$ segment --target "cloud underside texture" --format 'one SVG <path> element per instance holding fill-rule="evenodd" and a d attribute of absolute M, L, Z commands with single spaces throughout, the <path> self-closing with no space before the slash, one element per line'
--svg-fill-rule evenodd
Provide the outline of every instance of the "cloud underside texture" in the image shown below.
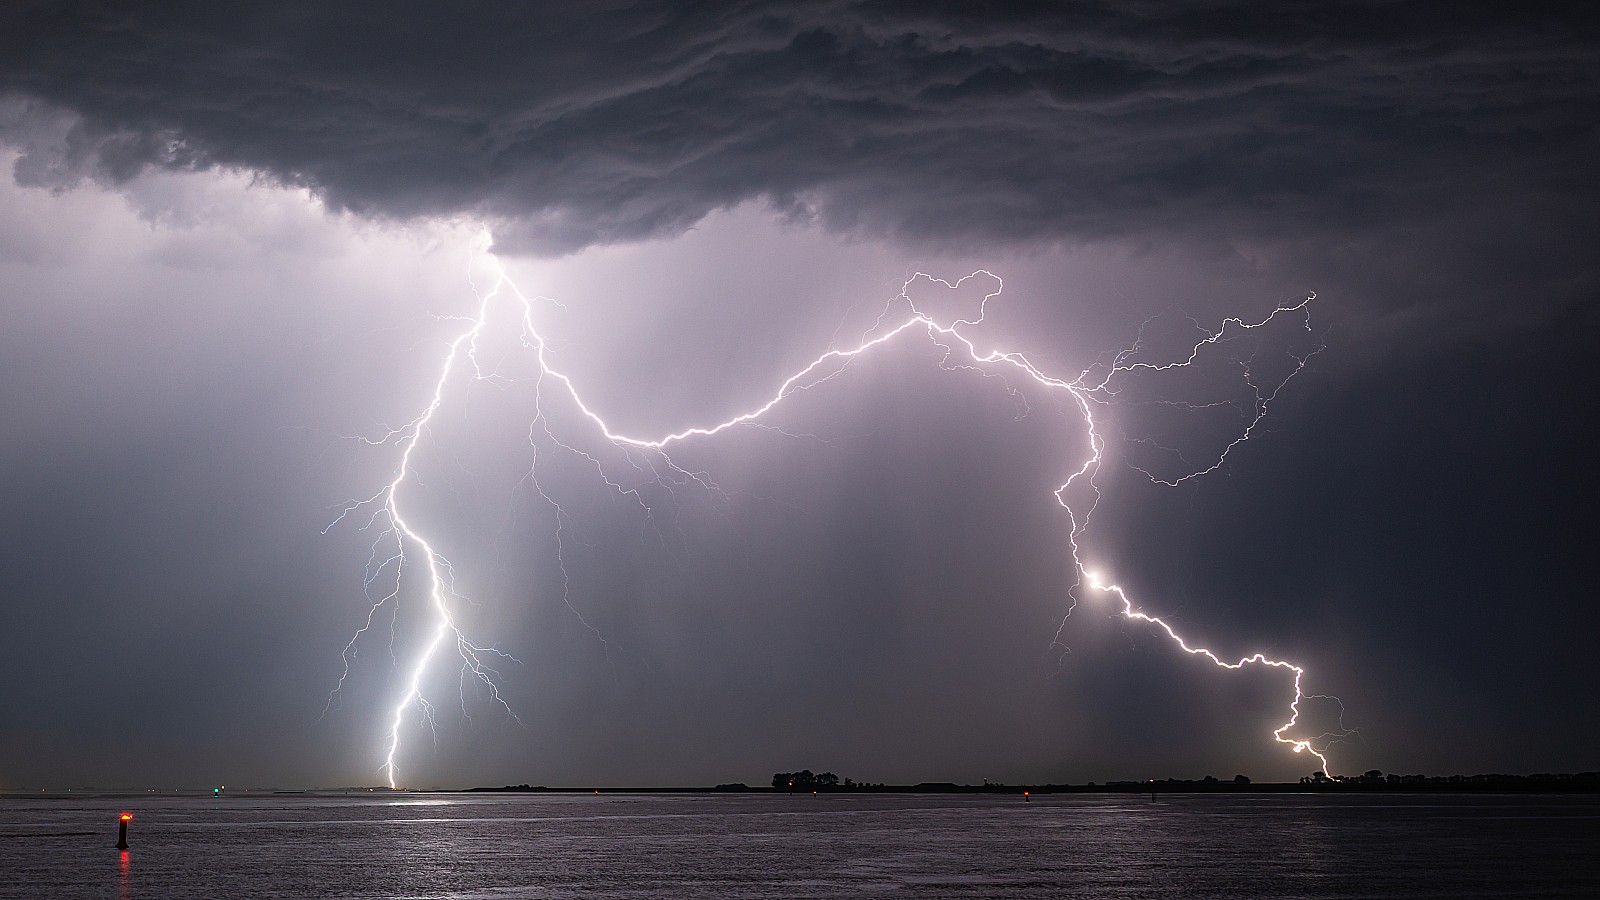
<path fill-rule="evenodd" d="M 381 217 L 469 214 L 497 222 L 502 247 L 543 254 L 680 232 L 712 210 L 755 199 L 830 227 L 968 247 L 1188 232 L 1290 237 L 1449 217 L 1474 196 L 1550 221 L 1593 218 L 1597 31 L 1582 15 L 1525 3 L 1494 10 L 1459 4 L 982 4 L 874 3 L 802 4 L 406 4 L 12 3 L 0 17 L 0 88 L 80 116 L 68 131 L 30 127 L 28 114 L 11 123 L 11 141 L 25 148 L 15 174 L 24 184 L 63 185 L 85 177 L 116 183 L 151 167 L 239 167 L 314 189 L 333 207 Z"/>

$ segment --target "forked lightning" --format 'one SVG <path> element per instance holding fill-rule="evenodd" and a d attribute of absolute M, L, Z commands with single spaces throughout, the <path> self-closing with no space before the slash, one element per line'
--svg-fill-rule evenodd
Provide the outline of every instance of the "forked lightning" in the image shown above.
<path fill-rule="evenodd" d="M 644 437 L 618 432 L 585 400 L 573 380 L 552 364 L 549 344 L 535 323 L 535 300 L 522 293 L 489 250 L 491 242 L 486 230 L 474 241 L 471 266 L 481 259 L 492 275 L 486 288 L 474 284 L 477 308 L 447 348 L 429 401 L 412 420 L 374 441 L 400 449 L 392 477 L 376 494 L 350 504 L 334 523 L 361 512 L 369 513 L 365 526 L 382 525 L 368 566 L 367 585 L 390 569 L 395 589 L 372 601 L 364 623 L 345 648 L 345 668 L 334 694 L 343 686 L 357 641 L 373 627 L 380 610 L 399 603 L 400 585 L 408 569 L 421 568 L 433 619 L 432 635 L 408 666 L 385 738 L 382 771 L 391 787 L 397 787 L 401 729 L 410 714 L 432 723 L 432 707 L 422 694 L 423 677 L 445 646 L 453 646 L 465 676 L 481 680 L 494 700 L 511 712 L 499 694 L 492 663 L 507 654 L 469 640 L 456 624 L 452 604 L 456 599 L 450 566 L 405 510 L 404 487 L 416 477 L 413 454 L 445 400 L 446 385 L 466 366 L 473 378 L 489 378 L 478 362 L 480 344 L 496 304 L 510 304 L 520 321 L 521 339 L 537 361 L 539 381 L 551 380 L 591 426 L 594 438 L 655 455 L 673 472 L 704 484 L 703 477 L 678 468 L 666 453 L 672 444 L 711 438 L 742 425 L 754 424 L 789 397 L 837 376 L 850 361 L 894 341 L 925 338 L 943 350 L 939 365 L 1030 380 L 1044 390 L 1064 393 L 1081 415 L 1084 438 L 1081 461 L 1053 494 L 1069 519 L 1067 541 L 1078 579 L 1067 592 L 1075 597 L 1081 587 L 1116 598 L 1123 618 L 1152 626 L 1187 652 L 1229 670 L 1254 665 L 1293 673 L 1288 719 L 1272 732 L 1273 740 L 1315 757 L 1327 772 L 1326 745 L 1348 733 L 1343 730 L 1306 739 L 1288 736 L 1300 721 L 1302 701 L 1311 696 L 1302 691 L 1303 667 L 1256 652 L 1232 662 L 1208 649 L 1190 645 L 1166 620 L 1142 611 L 1125 591 L 1084 566 L 1078 545 L 1100 496 L 1094 479 L 1106 455 L 1107 440 L 1098 413 L 1112 405 L 1124 383 L 1142 373 L 1181 370 L 1194 365 L 1219 342 L 1289 316 L 1311 330 L 1310 310 L 1315 294 L 1278 307 L 1255 323 L 1232 318 L 1166 363 L 1141 362 L 1138 344 L 1068 379 L 1047 374 L 1020 352 L 979 350 L 967 333 L 984 322 L 989 303 L 1002 294 L 1003 282 L 985 269 L 951 282 L 919 273 L 908 279 L 856 345 L 827 351 L 781 382 L 764 403 L 719 423 L 686 427 L 661 436 Z M 1172 477 L 1138 469 L 1156 482 L 1172 485 L 1215 471 L 1253 434 L 1276 395 L 1318 350 L 1292 357 L 1292 370 L 1273 386 L 1255 385 L 1246 366 L 1245 379 L 1255 393 L 1242 430 L 1206 463 Z M 941 321 L 919 308 L 910 293 L 919 281 L 954 289 L 976 279 L 993 280 L 974 317 Z M 558 445 L 600 464 L 595 457 L 552 435 L 540 400 L 538 423 Z M 896 309 L 905 309 L 904 318 L 893 318 Z"/>

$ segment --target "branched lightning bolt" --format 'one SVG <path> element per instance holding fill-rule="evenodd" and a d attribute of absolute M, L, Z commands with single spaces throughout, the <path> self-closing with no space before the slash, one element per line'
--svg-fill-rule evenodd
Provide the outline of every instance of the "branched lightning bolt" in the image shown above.
<path fill-rule="evenodd" d="M 1068 396 L 1085 426 L 1082 457 L 1053 494 L 1068 518 L 1067 542 L 1076 575 L 1066 616 L 1076 608 L 1080 587 L 1117 597 L 1123 618 L 1152 625 L 1186 652 L 1233 671 L 1252 664 L 1293 673 L 1289 718 L 1272 732 L 1274 740 L 1316 757 L 1327 772 L 1326 745 L 1351 733 L 1347 728 L 1306 739 L 1286 735 L 1300 722 L 1302 700 L 1324 696 L 1304 693 L 1304 668 L 1257 652 L 1231 662 L 1207 648 L 1191 646 L 1168 621 L 1140 610 L 1124 590 L 1084 567 L 1079 542 L 1101 497 L 1096 478 L 1107 455 L 1107 437 L 1098 413 L 1114 404 L 1125 381 L 1138 375 L 1187 369 L 1226 339 L 1262 328 L 1280 317 L 1298 317 L 1309 333 L 1313 294 L 1276 308 L 1258 322 L 1229 317 L 1217 331 L 1208 331 L 1185 352 L 1165 362 L 1143 361 L 1143 338 L 1069 380 L 1047 373 L 1018 351 L 981 351 L 968 333 L 983 324 L 989 303 L 1003 292 L 1002 279 L 981 269 L 952 282 L 919 273 L 910 276 L 854 346 L 827 350 L 787 378 L 761 404 L 715 424 L 690 426 L 653 438 L 618 432 L 584 399 L 574 381 L 551 362 L 551 346 L 534 321 L 537 303 L 549 301 L 524 295 L 489 250 L 491 239 L 485 230 L 474 243 L 472 259 L 483 259 L 493 275 L 487 290 L 472 282 L 477 305 L 474 315 L 460 318 L 464 330 L 449 342 L 429 402 L 415 418 L 370 443 L 401 447 L 391 480 L 377 493 L 347 505 L 333 525 L 361 509 L 372 511 L 364 528 L 383 524 L 366 569 L 370 604 L 365 621 L 343 650 L 344 672 L 329 699 L 330 706 L 348 674 L 358 640 L 373 627 L 380 610 L 398 605 L 403 574 L 413 553 L 420 557 L 433 619 L 432 635 L 409 666 L 390 719 L 381 771 L 395 788 L 401 729 L 411 709 L 431 728 L 434 708 L 422 695 L 422 678 L 443 646 L 451 642 L 462 662 L 462 680 L 477 679 L 514 720 L 515 715 L 501 697 L 489 658 L 506 654 L 468 640 L 455 623 L 450 565 L 403 512 L 403 488 L 417 476 L 412 456 L 444 401 L 446 386 L 466 366 L 476 380 L 499 380 L 478 363 L 478 347 L 496 304 L 509 304 L 517 314 L 523 346 L 531 351 L 538 368 L 533 392 L 536 414 L 528 432 L 536 464 L 541 441 L 584 460 L 617 495 L 635 500 L 649 517 L 655 512 L 641 491 L 608 475 L 601 457 L 557 436 L 545 408 L 545 390 L 551 386 L 638 473 L 670 492 L 687 485 L 717 493 L 708 475 L 681 468 L 666 452 L 674 444 L 716 436 L 741 426 L 771 428 L 760 420 L 786 399 L 840 377 L 852 361 L 905 336 L 921 335 L 941 350 L 939 366 L 1003 379 L 1012 395 L 1021 398 L 1010 377 Z M 1292 370 L 1269 389 L 1255 383 L 1247 360 L 1236 360 L 1254 396 L 1239 433 L 1204 465 L 1190 465 L 1182 475 L 1160 475 L 1129 463 L 1157 484 L 1174 485 L 1218 470 L 1236 448 L 1251 439 L 1281 388 L 1305 367 L 1320 347 L 1293 358 Z M 953 290 L 977 279 L 991 279 L 995 288 L 984 295 L 975 316 L 942 322 L 918 307 L 909 294 L 916 283 L 925 282 Z M 567 511 L 542 487 L 532 466 L 525 480 L 556 512 L 558 561 L 566 585 L 564 546 Z M 373 601 L 372 583 L 392 568 L 392 589 Z M 1180 409 L 1220 405 L 1164 401 Z M 564 598 L 581 623 L 599 634 Z"/>
<path fill-rule="evenodd" d="M 1079 572 L 1093 589 L 1114 595 L 1120 602 L 1122 615 L 1129 619 L 1153 624 L 1188 654 L 1204 657 L 1218 667 L 1236 670 L 1251 664 L 1288 670 L 1293 673 L 1294 696 L 1289 706 L 1290 718 L 1273 731 L 1273 740 L 1290 746 L 1294 752 L 1308 752 L 1317 758 L 1324 772 L 1329 769 L 1324 751 L 1313 746 L 1312 739 L 1293 739 L 1284 735 L 1299 722 L 1301 701 L 1311 696 L 1303 693 L 1302 680 L 1305 673 L 1302 667 L 1291 662 L 1271 658 L 1259 652 L 1241 658 L 1234 662 L 1228 662 L 1209 649 L 1191 646 L 1167 621 L 1138 610 L 1121 586 L 1102 583 L 1095 573 L 1085 571 L 1080 567 Z M 1340 733 L 1320 734 L 1320 738 L 1338 739 L 1348 735 L 1348 729 Z"/>

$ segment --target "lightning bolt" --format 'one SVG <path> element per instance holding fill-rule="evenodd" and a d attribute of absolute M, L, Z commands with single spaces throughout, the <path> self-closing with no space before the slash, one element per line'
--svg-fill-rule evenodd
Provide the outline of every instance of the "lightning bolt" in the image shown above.
<path fill-rule="evenodd" d="M 1083 425 L 1082 457 L 1053 494 L 1068 518 L 1067 542 L 1076 578 L 1066 592 L 1072 600 L 1055 637 L 1058 642 L 1083 588 L 1117 598 L 1123 619 L 1151 625 L 1185 652 L 1232 671 L 1253 665 L 1293 673 L 1288 718 L 1271 733 L 1274 741 L 1315 757 L 1327 772 L 1326 746 L 1352 733 L 1349 728 L 1304 739 L 1287 735 L 1300 721 L 1302 701 L 1324 697 L 1303 692 L 1304 667 L 1257 652 L 1231 662 L 1209 649 L 1190 645 L 1166 619 L 1141 611 L 1123 588 L 1084 567 L 1079 543 L 1101 498 L 1096 478 L 1107 458 L 1107 429 L 1100 414 L 1115 404 L 1129 379 L 1189 369 L 1225 341 L 1262 329 L 1282 317 L 1292 317 L 1311 332 L 1310 308 L 1316 294 L 1277 307 L 1257 322 L 1228 317 L 1215 332 L 1199 328 L 1204 336 L 1166 362 L 1145 361 L 1142 335 L 1134 344 L 1066 379 L 1046 372 L 1020 351 L 981 350 L 969 333 L 984 324 L 989 305 L 1004 291 L 1001 277 L 981 269 L 952 282 L 918 272 L 909 278 L 853 346 L 828 349 L 780 383 L 764 401 L 719 423 L 689 426 L 651 438 L 616 431 L 583 397 L 576 383 L 551 362 L 551 345 L 536 325 L 536 307 L 551 300 L 522 293 L 490 250 L 493 241 L 485 228 L 472 243 L 467 273 L 476 301 L 475 314 L 458 319 L 463 329 L 449 342 L 427 405 L 410 421 L 366 443 L 399 447 L 391 479 L 376 493 L 350 502 L 324 532 L 350 517 L 366 513 L 363 530 L 378 529 L 364 577 L 370 603 L 365 620 L 343 650 L 344 669 L 328 700 L 330 708 L 347 680 L 359 640 L 374 627 L 385 608 L 395 615 L 407 570 L 420 568 L 433 624 L 427 641 L 408 665 L 384 741 L 382 772 L 391 788 L 397 787 L 402 727 L 413 711 L 432 729 L 434 708 L 422 695 L 423 676 L 447 646 L 460 658 L 462 681 L 476 680 L 511 719 L 519 721 L 501 695 L 493 662 L 515 657 L 469 639 L 456 624 L 453 569 L 406 512 L 404 488 L 418 478 L 413 456 L 445 400 L 446 386 L 465 369 L 474 380 L 500 380 L 479 358 L 480 344 L 494 311 L 508 305 L 516 315 L 522 343 L 538 365 L 533 392 L 536 414 L 528 432 L 538 462 L 538 435 L 590 464 L 602 481 L 619 494 L 631 497 L 649 514 L 652 508 L 640 492 L 609 476 L 600 457 L 556 436 L 545 408 L 545 392 L 553 387 L 591 428 L 640 472 L 669 490 L 688 485 L 716 492 L 708 475 L 679 467 L 667 452 L 674 444 L 708 439 L 742 426 L 772 428 L 760 421 L 785 400 L 840 377 L 852 361 L 894 342 L 920 336 L 941 350 L 940 368 L 1001 378 L 1014 396 L 1021 396 L 1009 378 L 1069 398 Z M 1235 360 L 1254 396 L 1249 404 L 1229 403 L 1240 410 L 1244 425 L 1209 461 L 1172 476 L 1128 463 L 1157 484 L 1174 485 L 1214 472 L 1254 434 L 1278 393 L 1322 347 L 1291 357 L 1291 370 L 1274 385 L 1258 385 L 1247 360 Z M 954 290 L 981 279 L 994 283 L 971 318 L 936 319 L 911 300 L 912 287 L 923 282 Z M 531 466 L 527 481 L 557 512 L 558 563 L 567 582 L 562 545 L 566 511 L 544 490 Z M 492 276 L 484 290 L 472 276 L 480 258 Z M 1168 406 L 1191 409 L 1221 405 L 1158 401 Z M 374 600 L 372 591 L 381 577 L 387 590 Z M 1182 461 L 1183 453 L 1148 442 Z M 599 634 L 567 601 L 582 624 Z"/>

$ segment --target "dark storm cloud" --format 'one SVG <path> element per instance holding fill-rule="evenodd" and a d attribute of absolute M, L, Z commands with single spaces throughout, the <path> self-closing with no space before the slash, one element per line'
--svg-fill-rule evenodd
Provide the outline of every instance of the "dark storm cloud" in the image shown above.
<path fill-rule="evenodd" d="M 832 4 L 261 4 L 248 10 L 207 4 L 36 3 L 13 4 L 0 18 L 0 85 L 83 116 L 60 140 L 32 144 L 16 171 L 28 183 L 59 183 L 87 174 L 117 182 L 147 167 L 242 167 L 315 188 L 331 205 L 383 216 L 466 213 L 500 220 L 501 245 L 542 252 L 677 233 L 712 210 L 760 197 L 786 213 L 841 228 L 968 244 L 1055 241 L 1181 231 L 1252 235 L 1306 235 L 1451 215 L 1468 198 L 1513 203 L 1515 215 L 1587 220 L 1594 182 L 1597 28 L 1559 4 L 1477 8 L 1460 4 L 983 4 L 836 3 Z"/>

